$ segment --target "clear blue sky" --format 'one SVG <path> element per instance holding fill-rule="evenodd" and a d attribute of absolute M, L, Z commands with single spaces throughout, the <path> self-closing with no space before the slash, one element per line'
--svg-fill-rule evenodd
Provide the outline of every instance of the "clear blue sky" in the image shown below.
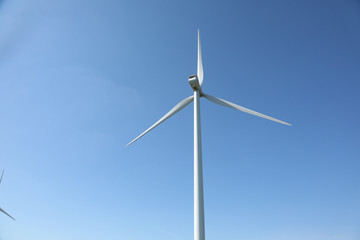
<path fill-rule="evenodd" d="M 16 218 L 16 222 L 0 214 L 0 240 L 116 239 L 133 240 L 178 240 L 193 239 L 193 106 L 189 106 L 145 136 L 129 148 L 124 148 L 127 143 L 156 121 L 182 99 L 193 94 L 186 78 L 196 72 L 196 32 L 199 27 L 201 33 L 204 70 L 204 92 L 294 124 L 289 127 L 216 105 L 201 99 L 204 171 L 206 240 L 225 239 L 269 240 L 356 240 L 360 238 L 360 107 L 360 2 L 355 0 L 289 1 L 122 1 L 114 0 L 94 1 L 6 0 L 0 6 L 0 169 L 6 169 L 0 188 L 0 206 Z"/>

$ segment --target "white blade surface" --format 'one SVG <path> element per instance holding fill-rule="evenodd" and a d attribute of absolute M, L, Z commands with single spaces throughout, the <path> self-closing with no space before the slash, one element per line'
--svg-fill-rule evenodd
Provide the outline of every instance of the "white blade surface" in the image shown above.
<path fill-rule="evenodd" d="M 149 128 L 133 140 L 125 146 L 128 146 L 150 131 L 151 130 L 166 120 L 185 107 L 193 101 L 194 97 L 195 96 L 191 96 L 189 97 L 184 99 L 180 102 L 174 107 L 166 114 L 159 120 Z"/>
<path fill-rule="evenodd" d="M 282 124 L 291 126 L 291 124 L 285 122 L 274 118 L 257 112 L 246 108 L 235 104 L 222 99 L 205 94 L 203 94 L 204 97 L 213 102 L 220 105 L 236 109 L 244 112 L 250 114 L 267 119 L 272 121 L 277 122 Z"/>
<path fill-rule="evenodd" d="M 1 208 L 0 209 L 1 213 L 2 212 L 14 220 L 15 220 L 15 219 Z"/>
<path fill-rule="evenodd" d="M 204 73 L 203 75 L 203 68 L 201 52 L 200 35 L 199 29 L 198 31 L 198 51 L 197 68 L 197 74 L 200 86 L 202 85 Z"/>

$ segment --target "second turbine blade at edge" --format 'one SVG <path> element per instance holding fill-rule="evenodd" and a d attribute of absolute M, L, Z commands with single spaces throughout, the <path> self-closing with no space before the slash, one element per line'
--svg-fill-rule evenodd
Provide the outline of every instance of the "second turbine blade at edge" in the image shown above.
<path fill-rule="evenodd" d="M 1 208 L 0 209 L 1 213 L 2 212 L 11 218 L 15 221 L 16 221 L 14 218 Z"/>

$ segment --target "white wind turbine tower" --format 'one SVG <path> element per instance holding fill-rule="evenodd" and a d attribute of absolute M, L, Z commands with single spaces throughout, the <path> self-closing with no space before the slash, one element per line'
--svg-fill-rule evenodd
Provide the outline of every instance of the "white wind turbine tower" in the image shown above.
<path fill-rule="evenodd" d="M 181 101 L 159 120 L 145 131 L 129 143 L 126 145 L 128 146 L 157 126 L 181 110 L 193 101 L 194 101 L 194 240 L 205 240 L 204 210 L 203 187 L 202 155 L 201 136 L 200 107 L 200 98 L 203 97 L 217 104 L 228 107 L 250 114 L 276 122 L 291 126 L 291 124 L 257 112 L 235 104 L 219 98 L 206 94 L 202 91 L 201 84 L 202 86 L 204 76 L 201 53 L 200 36 L 199 29 L 198 32 L 198 49 L 197 70 L 197 74 L 189 77 L 189 83 L 195 95 L 186 98 Z"/>
<path fill-rule="evenodd" d="M 2 212 L 14 220 L 16 220 L 1 208 L 0 209 L 1 213 Z M 3 177 L 4 171 L 3 169 L 0 179 L 0 184 L 1 182 Z"/>

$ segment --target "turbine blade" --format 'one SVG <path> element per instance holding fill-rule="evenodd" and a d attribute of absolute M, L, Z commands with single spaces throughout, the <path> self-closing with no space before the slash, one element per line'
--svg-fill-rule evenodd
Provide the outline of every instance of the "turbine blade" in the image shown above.
<path fill-rule="evenodd" d="M 157 126 L 178 112 L 192 102 L 194 98 L 195 97 L 191 96 L 189 97 L 184 99 L 180 102 L 167 113 L 159 120 L 145 131 L 129 143 L 125 146 L 129 146 L 130 145 L 144 135 Z"/>
<path fill-rule="evenodd" d="M 286 125 L 292 126 L 288 123 L 274 118 L 257 112 L 246 108 L 235 104 L 222 99 L 205 94 L 203 94 L 204 97 L 213 102 L 220 105 L 236 109 L 244 112 L 250 114 L 263 118 L 276 122 Z"/>
<path fill-rule="evenodd" d="M 1 175 L 0 182 L 1 183 L 3 177 L 4 171 L 5 170 L 3 170 Z"/>
<path fill-rule="evenodd" d="M 202 85 L 204 73 L 203 72 L 203 68 L 201 52 L 200 35 L 199 28 L 198 30 L 198 51 L 197 68 L 197 74 L 200 86 Z"/>
<path fill-rule="evenodd" d="M 11 218 L 15 221 L 16 221 L 13 217 L 6 212 L 1 208 L 0 209 L 1 213 L 2 212 Z"/>

